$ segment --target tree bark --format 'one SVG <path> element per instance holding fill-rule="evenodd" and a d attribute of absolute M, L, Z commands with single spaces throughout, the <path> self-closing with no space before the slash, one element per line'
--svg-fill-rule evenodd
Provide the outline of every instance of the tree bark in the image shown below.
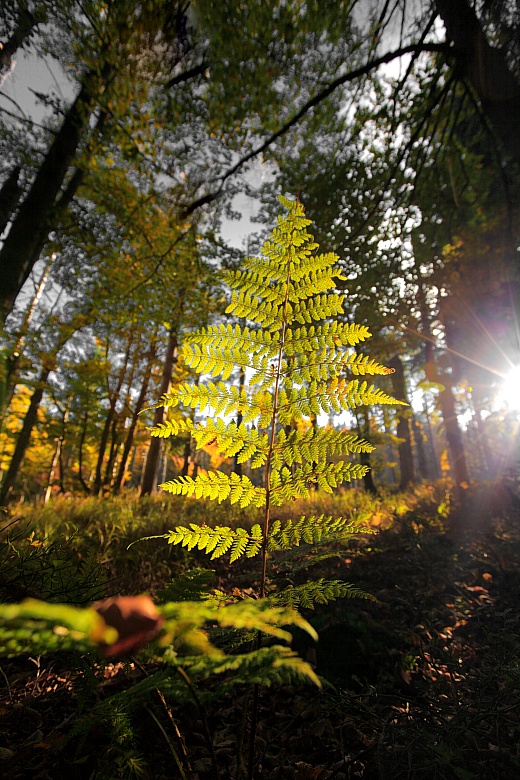
<path fill-rule="evenodd" d="M 0 506 L 4 506 L 8 503 L 27 449 L 29 445 L 32 431 L 37 420 L 37 414 L 50 374 L 55 370 L 58 354 L 75 332 L 86 324 L 86 314 L 76 316 L 73 321 L 62 325 L 56 346 L 45 357 L 42 370 L 28 408 L 21 431 L 18 436 L 13 455 L 7 472 L 0 489 Z"/>
<path fill-rule="evenodd" d="M 87 408 L 85 415 L 82 427 L 78 449 L 78 475 L 79 481 L 82 487 L 86 493 L 90 493 L 90 490 L 88 486 L 83 477 L 83 449 L 86 436 L 87 427 L 89 416 L 89 412 Z"/>
<path fill-rule="evenodd" d="M 481 25 L 473 9 L 466 0 L 436 0 L 437 9 L 445 24 L 448 39 L 456 46 L 454 51 L 462 78 L 469 84 L 478 97 L 483 111 L 490 121 L 506 150 L 516 161 L 520 161 L 520 134 L 519 127 L 520 105 L 520 86 L 509 69 L 503 51 L 499 48 L 489 46 Z"/>
<path fill-rule="evenodd" d="M 0 236 L 4 232 L 18 204 L 22 193 L 22 189 L 18 183 L 21 170 L 21 166 L 16 166 L 11 172 L 0 190 Z"/>
<path fill-rule="evenodd" d="M 37 420 L 38 410 L 45 390 L 49 375 L 55 366 L 55 362 L 43 369 L 41 373 L 36 387 L 31 398 L 28 410 L 25 416 L 22 428 L 18 436 L 14 452 L 0 490 L 0 506 L 4 506 L 8 503 L 29 444 L 33 428 Z"/>
<path fill-rule="evenodd" d="M 0 86 L 3 80 L 2 75 L 10 70 L 12 63 L 12 57 L 30 36 L 33 30 L 43 19 L 38 19 L 26 9 L 22 8 L 18 19 L 18 23 L 11 36 L 12 37 L 0 46 Z"/>
<path fill-rule="evenodd" d="M 126 465 L 130 451 L 132 447 L 139 414 L 144 404 L 148 390 L 150 380 L 153 366 L 156 356 L 156 345 L 154 342 L 150 349 L 149 358 L 145 370 L 142 384 L 139 396 L 136 402 L 135 408 L 133 412 L 130 426 L 126 437 L 121 460 L 113 487 L 113 492 L 117 494 L 120 490 L 122 486 L 126 469 Z"/>
<path fill-rule="evenodd" d="M 122 367 L 119 374 L 116 388 L 110 396 L 109 401 L 109 407 L 102 432 L 99 448 L 98 457 L 96 467 L 96 474 L 92 491 L 94 495 L 98 495 L 102 489 L 103 481 L 102 471 L 105 453 L 108 442 L 111 427 L 115 414 L 116 406 L 128 367 L 128 363 L 132 344 L 132 335 L 129 339 Z"/>
<path fill-rule="evenodd" d="M 363 482 L 365 490 L 371 494 L 376 495 L 378 491 L 373 479 L 372 471 L 370 467 L 370 453 L 366 452 L 360 452 L 360 462 L 361 464 L 369 467 L 369 471 L 363 476 Z M 367 440 L 368 442 L 370 439 L 370 422 L 368 409 L 366 407 L 361 410 L 363 425 L 362 427 L 358 415 L 356 415 L 358 426 L 358 435 Z"/>
<path fill-rule="evenodd" d="M 141 496 L 148 495 L 154 491 L 156 486 L 156 478 L 161 447 L 161 439 L 154 436 L 151 440 L 144 471 L 141 489 Z M 176 328 L 170 331 L 159 392 L 160 397 L 169 392 L 172 375 L 176 359 L 178 342 Z M 164 422 L 166 414 L 166 410 L 162 407 L 155 410 L 153 423 L 154 427 Z"/>
<path fill-rule="evenodd" d="M 402 440 L 398 446 L 398 451 L 400 467 L 400 479 L 399 488 L 404 489 L 410 484 L 414 484 L 415 479 L 410 427 L 410 408 L 405 409 L 398 407 L 396 412 L 397 416 L 397 436 Z M 391 376 L 393 389 L 393 393 L 396 399 L 408 403 L 405 378 L 403 365 L 400 357 L 397 353 L 388 363 L 388 366 L 394 368 L 394 372 Z"/>
<path fill-rule="evenodd" d="M 438 405 L 441 411 L 450 454 L 450 458 L 453 476 L 458 487 L 470 485 L 470 481 L 463 444 L 461 431 L 458 422 L 455 405 L 455 401 L 450 383 L 450 377 L 444 373 L 441 375 L 436 364 L 433 345 L 434 339 L 431 330 L 424 290 L 419 281 L 417 294 L 421 318 L 422 332 L 425 338 L 425 371 L 428 381 L 443 387 L 438 396 Z"/>
<path fill-rule="evenodd" d="M 30 305 L 27 309 L 15 343 L 10 353 L 4 358 L 5 362 L 5 377 L 0 392 L 0 431 L 2 426 L 5 415 L 10 405 L 16 386 L 16 375 L 22 347 L 23 347 L 32 317 L 44 290 L 50 270 L 52 262 L 52 257 L 50 257 L 47 262 L 43 273 Z"/>
<path fill-rule="evenodd" d="M 428 479 L 429 474 L 426 454 L 424 444 L 424 438 L 421 424 L 414 413 L 412 415 L 412 423 L 413 437 L 417 454 L 418 465 L 420 474 L 422 479 Z"/>

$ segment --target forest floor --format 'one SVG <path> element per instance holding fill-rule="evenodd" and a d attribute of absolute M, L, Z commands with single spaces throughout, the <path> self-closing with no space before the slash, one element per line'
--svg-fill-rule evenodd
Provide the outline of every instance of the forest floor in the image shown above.
<path fill-rule="evenodd" d="M 306 615 L 317 628 L 321 639 L 314 647 L 296 637 L 295 646 L 329 682 L 320 690 L 308 686 L 261 689 L 258 730 L 256 777 L 283 780 L 407 779 L 464 780 L 506 780 L 520 777 L 520 505 L 501 483 L 472 491 L 458 508 L 448 506 L 434 514 L 417 506 L 376 535 L 356 538 L 348 553 L 323 563 L 319 574 L 347 580 L 376 597 L 377 601 L 343 599 Z M 237 690 L 207 703 L 177 705 L 154 693 L 129 722 L 123 710 L 113 709 L 110 729 L 88 721 L 90 707 L 145 680 L 152 670 L 135 658 L 126 663 L 95 664 L 82 658 L 59 653 L 37 658 L 0 661 L 0 778 L 54 780 L 139 777 L 157 779 L 215 780 L 215 759 L 221 780 L 235 779 L 242 735 L 249 692 Z M 221 587 L 240 578 L 240 570 L 221 563 L 217 572 Z M 208 747 L 208 731 L 213 745 L 213 762 Z M 175 762 L 180 754 L 184 768 L 180 770 Z"/>

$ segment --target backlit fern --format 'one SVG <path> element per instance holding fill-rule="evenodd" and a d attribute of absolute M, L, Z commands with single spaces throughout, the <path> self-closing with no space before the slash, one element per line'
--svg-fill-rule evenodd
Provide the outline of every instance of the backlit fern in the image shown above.
<path fill-rule="evenodd" d="M 260 598 L 266 594 L 268 552 L 303 544 L 310 545 L 342 540 L 359 529 L 347 518 L 303 517 L 296 521 L 271 521 L 271 509 L 298 498 L 307 499 L 315 486 L 326 492 L 367 473 L 368 467 L 340 457 L 374 450 L 372 444 L 350 433 L 316 426 L 319 414 L 341 413 L 364 405 L 401 403 L 359 376 L 388 374 L 393 371 L 359 352 L 359 344 L 371 336 L 368 327 L 342 322 L 344 295 L 335 292 L 336 280 L 343 278 L 335 266 L 338 257 L 332 253 L 317 254 L 318 246 L 306 229 L 310 225 L 301 203 L 279 198 L 287 211 L 263 246 L 261 258 L 247 258 L 243 270 L 228 272 L 226 280 L 233 293 L 226 313 L 249 321 L 249 325 L 229 324 L 211 325 L 187 336 L 183 349 L 183 360 L 192 370 L 221 380 L 181 384 L 160 400 L 158 406 L 196 408 L 206 416 L 205 422 L 174 419 L 151 430 L 152 436 L 165 437 L 189 431 L 198 448 L 214 443 L 221 454 L 262 472 L 262 479 L 254 480 L 243 474 L 199 470 L 197 477 L 182 476 L 161 485 L 164 490 L 175 494 L 265 508 L 263 524 L 247 529 L 199 525 L 179 526 L 164 536 L 170 543 L 207 552 L 213 559 L 230 552 L 231 560 L 262 555 L 262 573 L 259 588 Z M 346 589 L 320 581 L 313 588 L 279 599 L 306 605 L 347 594 Z M 243 388 L 226 385 L 226 381 L 239 366 L 246 371 L 247 383 Z M 231 415 L 239 417 L 239 425 L 229 419 Z"/>

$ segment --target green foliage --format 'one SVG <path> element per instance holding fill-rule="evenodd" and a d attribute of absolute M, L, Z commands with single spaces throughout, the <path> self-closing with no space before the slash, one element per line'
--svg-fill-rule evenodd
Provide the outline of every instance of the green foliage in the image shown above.
<path fill-rule="evenodd" d="M 267 653 L 245 654 L 229 658 L 210 641 L 206 625 L 211 624 L 221 628 L 239 630 L 255 630 L 281 640 L 290 641 L 291 636 L 287 630 L 287 625 L 295 625 L 316 638 L 316 634 L 311 625 L 289 606 L 274 604 L 267 599 L 259 600 L 248 599 L 222 606 L 210 599 L 205 601 L 169 602 L 158 608 L 164 622 L 155 649 L 160 659 L 168 665 L 194 667 L 198 678 L 230 670 L 236 671 L 238 681 L 271 682 L 289 682 L 295 678 L 305 677 L 320 684 L 311 668 L 284 647 L 271 647 Z M 84 652 L 112 645 L 118 640 L 118 631 L 107 624 L 95 609 L 49 604 L 31 598 L 19 604 L 0 605 L 0 655 L 11 657 L 26 654 L 42 654 L 57 650 L 77 650 Z M 200 574 L 194 578 L 201 581 Z"/>
<path fill-rule="evenodd" d="M 164 438 L 188 431 L 199 448 L 212 443 L 224 457 L 237 457 L 237 462 L 263 471 L 263 485 L 241 474 L 214 471 L 176 478 L 160 486 L 169 493 L 247 506 L 265 507 L 267 520 L 263 532 L 257 524 L 252 529 L 179 525 L 166 536 L 169 543 L 202 550 L 217 558 L 230 550 L 232 562 L 243 555 L 251 557 L 264 550 L 286 549 L 303 538 L 309 544 L 319 542 L 324 534 L 341 539 L 357 529 L 344 519 L 308 517 L 286 525 L 275 524 L 269 533 L 269 507 L 311 496 L 313 487 L 329 493 L 344 482 L 363 477 L 368 466 L 331 457 L 373 451 L 372 444 L 346 431 L 324 430 L 308 423 L 322 413 L 340 412 L 378 403 L 401 404 L 374 385 L 349 376 L 388 375 L 392 370 L 353 349 L 370 336 L 368 327 L 325 318 L 343 315 L 344 296 L 335 292 L 335 280 L 343 278 L 335 266 L 337 258 L 333 253 L 317 254 L 318 246 L 306 229 L 310 224 L 300 203 L 281 198 L 282 205 L 287 209 L 263 247 L 261 258 L 247 258 L 243 270 L 228 271 L 224 277 L 233 291 L 227 313 L 250 320 L 251 325 L 227 324 L 212 325 L 188 336 L 182 350 L 184 362 L 194 371 L 221 378 L 219 382 L 183 383 L 162 398 L 158 405 L 168 408 L 182 406 L 198 410 L 206 415 L 205 421 L 171 419 L 151 430 L 152 435 Z M 229 386 L 225 381 L 238 366 L 245 370 L 248 382 L 244 387 Z M 239 415 L 237 423 L 226 420 L 229 415 Z"/>
<path fill-rule="evenodd" d="M 377 601 L 374 597 L 349 583 L 338 580 L 326 580 L 321 578 L 317 580 L 308 582 L 298 586 L 291 586 L 277 593 L 274 599 L 275 603 L 288 606 L 295 608 L 299 607 L 303 608 L 314 609 L 316 604 L 325 604 L 340 598 L 363 598 Z"/>

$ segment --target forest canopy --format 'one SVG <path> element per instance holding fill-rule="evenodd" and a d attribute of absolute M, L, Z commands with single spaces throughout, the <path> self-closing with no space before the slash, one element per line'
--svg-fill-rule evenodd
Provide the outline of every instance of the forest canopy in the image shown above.
<path fill-rule="evenodd" d="M 461 486 L 512 468 L 511 440 L 517 424 L 518 321 L 519 53 L 519 15 L 504 2 L 402 0 L 394 4 L 371 2 L 191 2 L 63 2 L 59 0 L 6 1 L 0 12 L 0 231 L 0 262 L 2 314 L 1 433 L 2 502 L 57 493 L 118 493 L 125 484 L 152 493 L 160 480 L 202 469 L 237 469 L 241 465 L 207 450 L 196 454 L 186 433 L 167 442 L 150 438 L 145 427 L 164 422 L 162 409 L 138 415 L 191 373 L 180 357 L 184 336 L 196 327 L 234 321 L 223 313 L 230 293 L 218 272 L 239 268 L 245 256 L 256 252 L 278 207 L 277 195 L 298 196 L 315 224 L 317 241 L 339 255 L 343 279 L 337 288 L 347 296 L 346 321 L 370 325 L 374 356 L 395 369 L 379 386 L 412 406 L 329 418 L 329 424 L 348 428 L 380 446 L 364 485 L 372 490 L 378 482 L 402 486 L 448 473 Z M 30 76 L 43 67 L 54 76 L 45 92 L 33 87 Z M 242 214 L 254 214 L 246 244 L 232 237 L 245 231 Z"/>

